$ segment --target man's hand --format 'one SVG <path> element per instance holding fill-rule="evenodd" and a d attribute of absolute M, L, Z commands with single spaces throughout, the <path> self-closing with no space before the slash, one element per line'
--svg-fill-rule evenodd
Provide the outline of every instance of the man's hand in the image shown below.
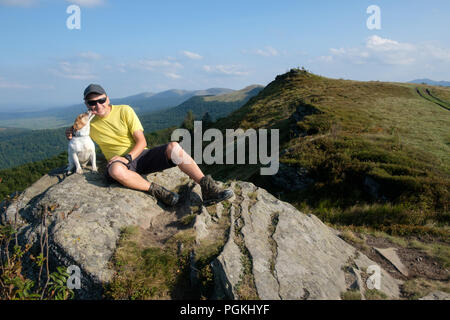
<path fill-rule="evenodd" d="M 70 128 L 67 128 L 65 132 L 66 136 L 67 139 L 70 140 L 72 139 L 73 135 L 73 127 L 68 127 Z"/>
<path fill-rule="evenodd" d="M 111 165 L 112 162 L 117 161 L 124 162 L 122 163 L 127 164 L 129 163 L 127 159 L 123 157 L 119 156 L 115 156 L 111 158 L 108 163 L 107 166 Z"/>

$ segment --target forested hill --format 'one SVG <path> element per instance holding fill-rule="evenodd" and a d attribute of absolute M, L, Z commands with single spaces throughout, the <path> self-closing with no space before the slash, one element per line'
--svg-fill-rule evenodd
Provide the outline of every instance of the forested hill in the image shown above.
<path fill-rule="evenodd" d="M 64 166 L 67 162 L 67 152 L 64 152 L 44 160 L 29 163 L 7 169 L 0 169 L 0 203 L 7 197 L 15 192 L 21 192 L 45 174 L 56 168 Z"/>
<path fill-rule="evenodd" d="M 60 128 L 58 129 L 36 130 L 10 129 L 5 129 L 0 132 L 0 169 L 3 169 L 16 166 L 30 162 L 32 162 L 50 158 L 67 150 L 67 141 L 64 134 L 65 128 Z"/>

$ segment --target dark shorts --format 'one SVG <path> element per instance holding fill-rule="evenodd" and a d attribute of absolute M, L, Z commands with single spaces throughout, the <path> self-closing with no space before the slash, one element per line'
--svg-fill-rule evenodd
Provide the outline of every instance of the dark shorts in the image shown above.
<path fill-rule="evenodd" d="M 176 165 L 172 160 L 168 159 L 166 155 L 166 150 L 169 144 L 165 144 L 151 149 L 144 149 L 142 153 L 128 165 L 121 161 L 116 161 L 126 165 L 129 170 L 136 172 L 140 174 L 147 174 L 155 172 L 162 171 L 169 168 L 175 167 Z M 116 181 L 109 175 L 109 166 L 106 166 L 105 176 L 109 183 L 112 183 Z"/>

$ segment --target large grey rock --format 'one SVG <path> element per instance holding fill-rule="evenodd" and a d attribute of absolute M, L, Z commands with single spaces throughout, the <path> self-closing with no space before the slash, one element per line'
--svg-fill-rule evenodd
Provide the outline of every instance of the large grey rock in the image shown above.
<path fill-rule="evenodd" d="M 244 225 L 241 230 L 252 264 L 252 272 L 257 293 L 261 299 L 341 299 L 341 294 L 350 289 L 359 289 L 364 298 L 366 283 L 361 279 L 363 274 L 367 279 L 370 275 L 366 273 L 369 266 L 377 266 L 374 262 L 338 237 L 335 231 L 324 224 L 314 215 L 306 215 L 300 212 L 291 205 L 280 201 L 264 190 L 249 183 L 237 182 L 242 190 L 242 196 L 234 204 Z M 386 272 L 379 267 L 381 280 L 380 291 L 385 293 L 388 297 L 394 299 L 399 297 L 399 281 L 394 279 Z M 236 261 L 240 261 L 245 253 L 241 250 L 237 256 L 223 253 L 217 259 L 216 264 L 229 265 Z M 230 236 L 227 245 L 232 245 L 234 239 Z M 237 220 L 233 220 L 232 225 L 238 224 Z M 232 277 L 236 278 L 236 269 Z M 239 297 L 239 291 L 234 295 Z"/>
<path fill-rule="evenodd" d="M 100 298 L 103 284 L 111 280 L 113 272 L 108 264 L 114 252 L 122 228 L 131 225 L 139 226 L 145 229 L 150 227 L 156 220 L 163 219 L 167 212 L 163 205 L 159 205 L 155 199 L 146 193 L 125 188 L 117 184 L 108 185 L 101 174 L 88 172 L 84 174 L 74 174 L 63 179 L 56 179 L 47 175 L 43 177 L 24 192 L 22 196 L 2 213 L 2 221 L 16 222 L 19 227 L 19 237 L 23 243 L 31 243 L 36 247 L 41 237 L 42 231 L 41 224 L 43 211 L 53 206 L 54 210 L 47 210 L 50 214 L 46 216 L 46 224 L 49 231 L 49 246 L 51 259 L 54 265 L 77 265 L 82 271 L 82 288 L 78 295 L 83 298 Z M 161 173 L 152 180 L 160 182 L 164 180 L 166 187 L 173 189 L 177 183 L 188 180 L 187 176 L 175 167 L 166 181 L 167 173 Z"/>

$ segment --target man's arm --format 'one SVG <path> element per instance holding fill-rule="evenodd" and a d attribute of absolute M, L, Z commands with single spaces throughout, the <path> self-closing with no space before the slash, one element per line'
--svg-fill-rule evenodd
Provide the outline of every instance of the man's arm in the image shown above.
<path fill-rule="evenodd" d="M 131 151 L 128 153 L 132 155 L 132 159 L 136 159 L 142 152 L 147 145 L 147 143 L 144 134 L 142 130 L 137 130 L 133 132 L 133 137 L 135 141 L 135 145 Z M 108 165 L 113 161 L 119 160 L 125 163 L 129 163 L 127 159 L 121 156 L 114 156 L 114 157 L 110 159 Z"/>
<path fill-rule="evenodd" d="M 133 133 L 133 137 L 136 143 L 132 150 L 128 153 L 132 155 L 132 159 L 136 159 L 142 152 L 147 145 L 147 144 L 143 131 L 139 130 L 137 130 Z"/>

